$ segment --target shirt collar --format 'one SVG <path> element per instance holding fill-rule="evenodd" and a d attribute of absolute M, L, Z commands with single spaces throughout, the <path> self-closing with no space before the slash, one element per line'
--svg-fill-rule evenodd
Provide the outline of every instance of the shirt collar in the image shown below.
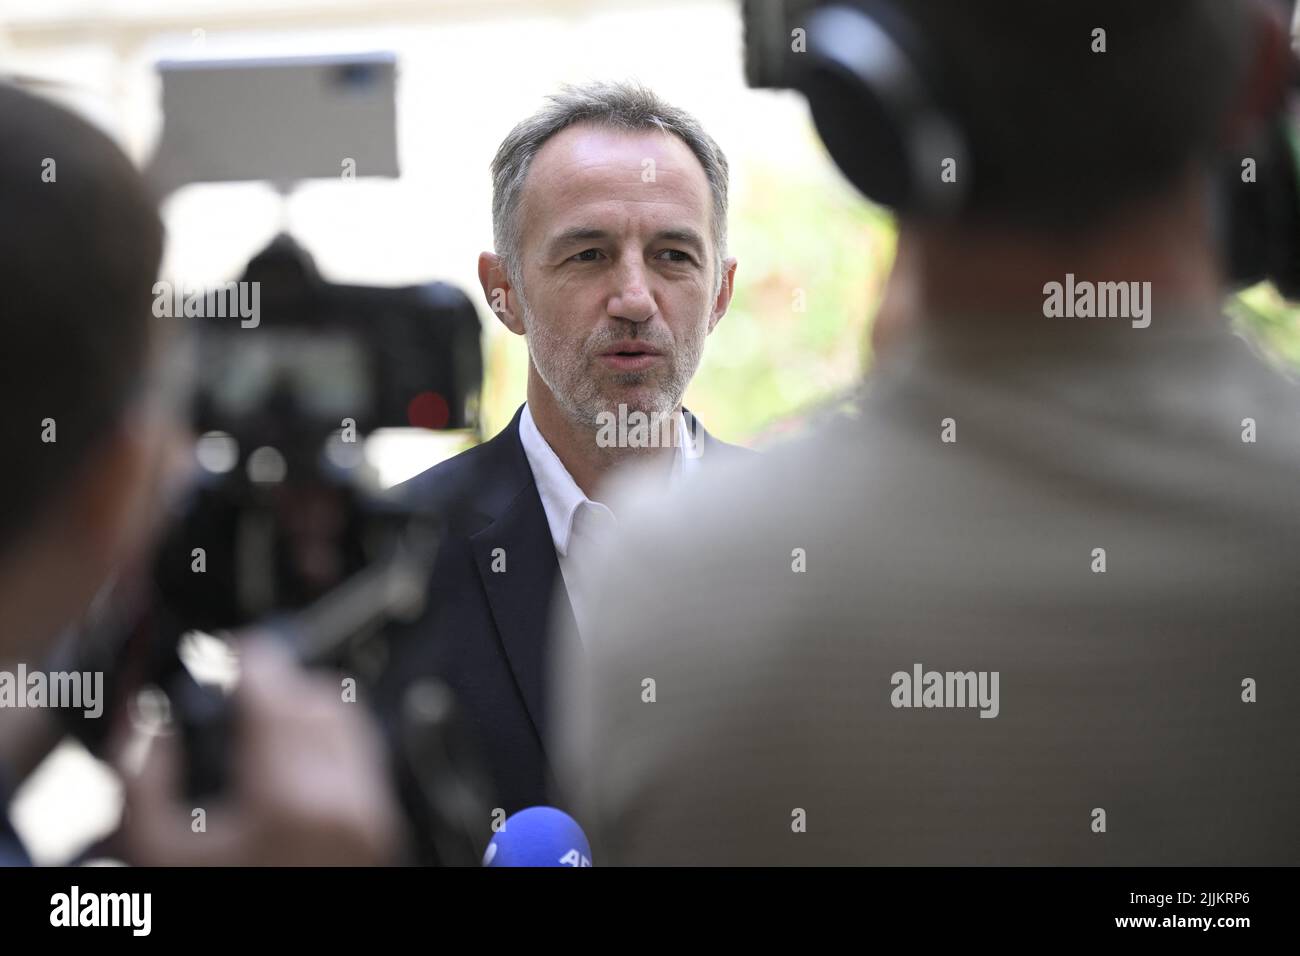
<path fill-rule="evenodd" d="M 536 484 L 557 553 L 561 557 L 567 556 L 575 518 L 580 509 L 587 507 L 609 511 L 607 507 L 588 498 L 573 478 L 537 428 L 529 407 L 525 402 L 519 426 L 520 438 Z"/>
<path fill-rule="evenodd" d="M 576 519 L 580 511 L 590 509 L 613 518 L 613 513 L 607 506 L 586 496 L 536 426 L 529 406 L 525 402 L 519 425 L 520 439 L 533 474 L 557 553 L 560 557 L 566 557 L 571 543 Z M 677 434 L 683 437 L 677 449 L 672 473 L 675 481 L 695 469 L 703 452 L 701 438 L 689 431 L 686 418 L 680 409 L 677 413 Z"/>

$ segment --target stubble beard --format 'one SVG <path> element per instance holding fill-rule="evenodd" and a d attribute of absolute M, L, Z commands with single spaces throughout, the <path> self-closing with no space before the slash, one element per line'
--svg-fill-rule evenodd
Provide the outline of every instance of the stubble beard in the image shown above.
<path fill-rule="evenodd" d="M 539 322 L 521 296 L 523 321 L 531 363 L 569 421 L 582 431 L 591 431 L 594 439 L 603 415 L 612 415 L 618 421 L 620 403 L 626 406 L 626 412 L 639 411 L 649 416 L 667 416 L 677 408 L 702 356 L 704 334 L 692 335 L 674 350 L 669 342 L 646 340 L 648 344 L 660 350 L 669 365 L 666 369 L 607 373 L 595 366 L 600 350 L 623 338 L 640 338 L 634 325 L 628 332 L 603 326 L 594 330 L 585 342 L 577 348 L 570 347 L 543 322 Z M 614 458 L 634 449 L 608 448 Z"/>

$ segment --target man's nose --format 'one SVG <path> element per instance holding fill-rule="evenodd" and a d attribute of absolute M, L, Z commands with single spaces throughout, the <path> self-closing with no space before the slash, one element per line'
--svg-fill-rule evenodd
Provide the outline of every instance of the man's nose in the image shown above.
<path fill-rule="evenodd" d="M 618 271 L 617 288 L 608 303 L 608 312 L 611 317 L 638 323 L 647 321 L 655 316 L 657 307 L 649 290 L 644 268 L 639 263 L 626 265 Z"/>

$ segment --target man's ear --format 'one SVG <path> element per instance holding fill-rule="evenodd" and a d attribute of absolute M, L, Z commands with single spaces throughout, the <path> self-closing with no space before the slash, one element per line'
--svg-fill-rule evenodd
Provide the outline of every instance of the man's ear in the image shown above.
<path fill-rule="evenodd" d="M 501 257 L 493 253 L 482 252 L 478 260 L 478 274 L 484 294 L 492 311 L 507 329 L 518 335 L 523 335 L 525 330 L 517 293 L 512 287 L 508 273 Z"/>
<path fill-rule="evenodd" d="M 709 318 L 708 333 L 711 333 L 718 323 L 728 310 L 734 290 L 734 277 L 737 264 L 737 260 L 732 256 L 723 261 L 722 268 L 722 281 Z"/>

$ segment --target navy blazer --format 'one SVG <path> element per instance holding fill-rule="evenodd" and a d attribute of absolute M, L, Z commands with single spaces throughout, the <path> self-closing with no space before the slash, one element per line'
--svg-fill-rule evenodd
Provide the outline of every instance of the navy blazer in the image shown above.
<path fill-rule="evenodd" d="M 448 522 L 429 583 L 429 600 L 422 616 L 390 642 L 388 659 L 377 685 L 379 712 L 393 714 L 407 685 L 433 675 L 450 685 L 496 791 L 497 805 L 509 813 L 555 800 L 555 786 L 546 754 L 547 725 L 545 681 L 551 647 L 547 644 L 553 594 L 563 603 L 554 609 L 565 640 L 574 633 L 572 607 L 559 584 L 559 565 L 549 525 L 519 434 L 522 405 L 508 426 L 494 438 L 436 466 L 398 487 L 397 492 L 413 503 L 452 501 L 443 508 Z M 754 453 L 713 439 L 689 412 L 684 412 L 689 428 L 703 448 L 701 467 L 726 456 L 722 452 Z M 506 573 L 492 572 L 493 552 L 504 548 Z"/>

